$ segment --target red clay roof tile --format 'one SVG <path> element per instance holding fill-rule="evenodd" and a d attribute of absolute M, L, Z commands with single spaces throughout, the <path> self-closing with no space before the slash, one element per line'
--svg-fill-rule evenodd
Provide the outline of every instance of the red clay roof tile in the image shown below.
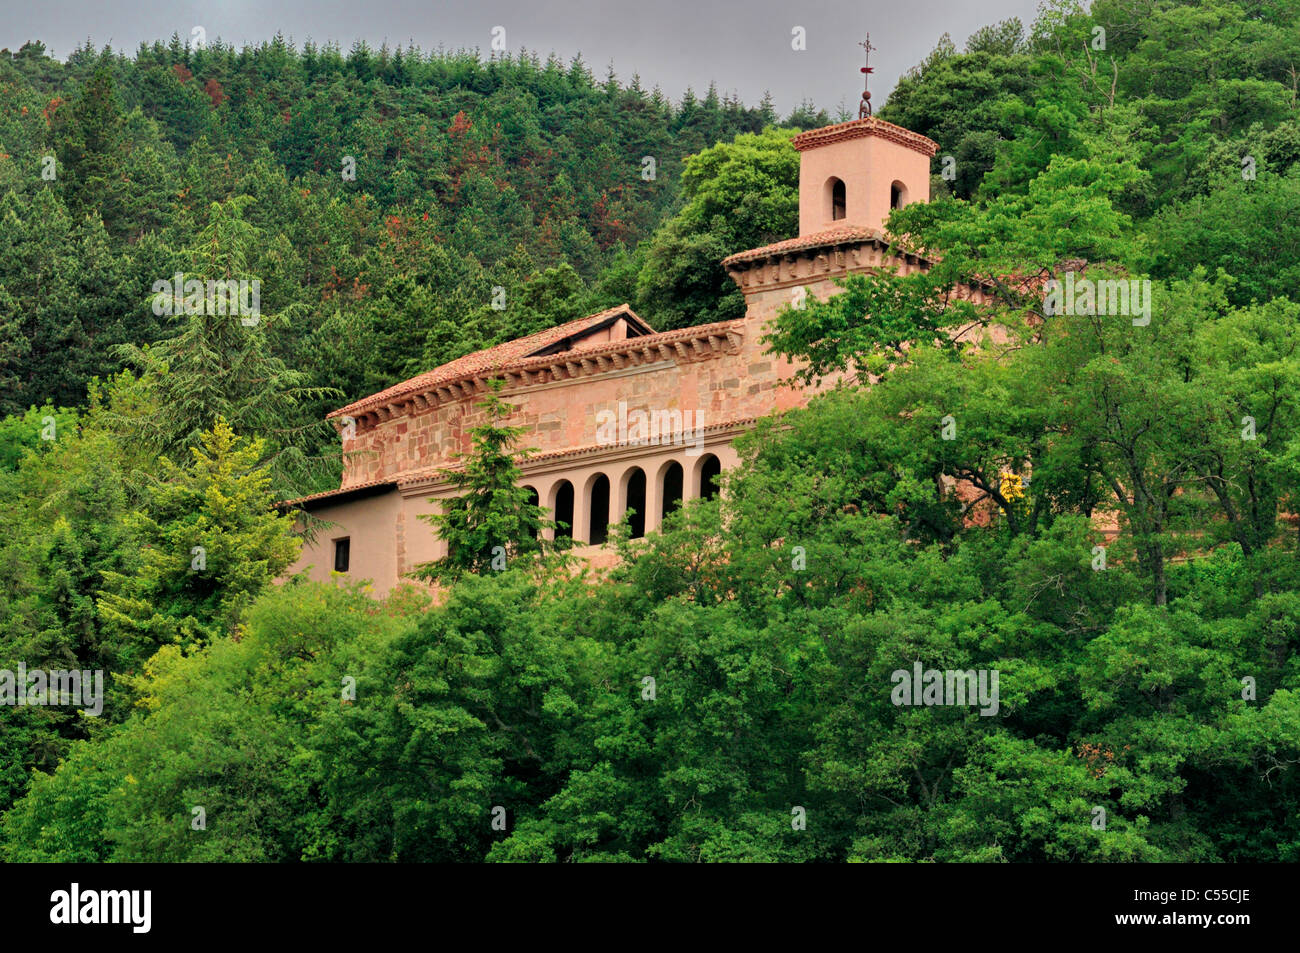
<path fill-rule="evenodd" d="M 867 136 L 876 136 L 898 143 L 930 157 L 936 154 L 939 144 L 918 133 L 874 117 L 865 117 L 807 131 L 794 137 L 792 143 L 797 150 L 802 151 L 849 139 Z"/>
<path fill-rule="evenodd" d="M 483 372 L 495 370 L 533 354 L 623 312 L 637 324 L 653 333 L 653 329 L 636 315 L 626 303 L 616 307 L 466 355 L 331 412 L 327 417 L 331 418 L 375 407 L 393 399 L 413 393 L 425 392 L 439 385 L 454 382 Z"/>
<path fill-rule="evenodd" d="M 816 247 L 872 241 L 889 244 L 881 231 L 863 226 L 838 226 L 820 232 L 785 240 L 768 245 L 734 254 L 723 259 L 722 265 L 727 265 Z"/>

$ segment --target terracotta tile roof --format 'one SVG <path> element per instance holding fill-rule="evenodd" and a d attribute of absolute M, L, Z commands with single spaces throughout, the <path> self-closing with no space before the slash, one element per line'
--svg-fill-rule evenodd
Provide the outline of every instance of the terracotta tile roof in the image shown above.
<path fill-rule="evenodd" d="M 723 259 L 723 266 L 817 247 L 873 241 L 888 245 L 888 241 L 880 231 L 863 226 L 838 226 L 820 232 L 781 241 L 766 246 L 737 253 Z"/>
<path fill-rule="evenodd" d="M 580 344 L 568 351 L 557 353 L 554 357 L 560 357 L 565 354 L 588 355 L 604 351 L 615 351 L 686 340 L 711 334 L 723 335 L 728 331 L 743 331 L 744 319 L 733 319 L 704 325 L 697 325 L 645 335 L 620 341 L 597 341 Z M 532 365 L 545 365 L 548 361 L 548 355 L 535 358 L 527 358 L 506 366 L 510 369 Z"/>
<path fill-rule="evenodd" d="M 848 139 L 874 135 L 908 147 L 928 157 L 935 156 L 939 145 L 929 138 L 900 126 L 872 117 L 866 117 L 807 131 L 794 137 L 792 143 L 797 150 L 802 151 Z"/>
<path fill-rule="evenodd" d="M 387 486 L 396 487 L 398 483 L 392 479 L 377 479 L 332 490 L 323 491 L 294 499 L 279 501 L 274 505 L 278 508 L 286 508 L 314 502 L 338 495 Z"/>
<path fill-rule="evenodd" d="M 503 367 L 535 354 L 571 336 L 616 316 L 624 315 L 637 325 L 653 334 L 653 329 L 635 314 L 627 304 L 622 305 L 539 332 L 463 356 L 446 364 L 354 402 L 327 414 L 329 418 L 355 413 L 413 393 L 426 392 L 432 388 Z"/>

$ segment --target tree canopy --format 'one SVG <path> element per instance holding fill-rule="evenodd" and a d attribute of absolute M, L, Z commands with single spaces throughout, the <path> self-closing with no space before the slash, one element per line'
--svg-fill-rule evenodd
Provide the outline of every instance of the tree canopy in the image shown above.
<path fill-rule="evenodd" d="M 328 408 L 468 352 L 626 300 L 658 327 L 675 328 L 742 314 L 719 258 L 794 233 L 798 160 L 790 132 L 828 120 L 809 107 L 786 118 L 710 93 L 679 102 L 592 75 L 582 62 L 274 42 L 243 50 L 155 43 L 128 57 L 84 47 L 58 63 L 32 43 L 0 64 L 0 668 L 97 669 L 113 674 L 101 714 L 55 706 L 6 707 L 0 722 L 0 857 L 9 861 L 972 862 L 1296 862 L 1300 856 L 1300 310 L 1294 287 L 1300 9 L 1256 0 L 1051 0 L 1029 28 L 1013 20 L 979 29 L 960 51 L 948 36 L 901 81 L 880 115 L 936 139 L 933 200 L 891 213 L 895 247 L 931 261 L 928 271 L 853 275 L 837 296 L 779 314 L 767 342 L 811 379 L 843 378 L 803 408 L 756 422 L 716 497 L 689 501 L 643 540 L 615 533 L 616 565 L 599 571 L 544 557 L 547 516 L 518 484 L 524 440 L 499 395 L 486 401 L 440 516 L 419 530 L 444 536 L 448 558 L 379 600 L 359 580 L 286 578 L 304 531 L 276 502 L 337 479 L 337 447 L 314 426 Z M 261 320 L 167 308 L 154 282 L 176 276 L 261 281 Z M 1117 297 L 1061 307 L 1059 282 L 1106 282 Z"/>

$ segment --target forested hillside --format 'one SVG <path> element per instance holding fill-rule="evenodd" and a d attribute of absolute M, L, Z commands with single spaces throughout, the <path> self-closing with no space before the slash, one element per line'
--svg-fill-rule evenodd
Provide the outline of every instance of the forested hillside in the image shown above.
<path fill-rule="evenodd" d="M 639 246 L 678 204 L 684 158 L 716 143 L 778 122 L 769 104 L 749 108 L 714 91 L 671 104 L 659 92 L 595 78 L 580 58 L 566 64 L 528 54 L 482 61 L 474 54 L 306 46 L 296 51 L 280 40 L 254 48 L 185 48 L 176 38 L 125 54 L 85 47 L 61 63 L 45 56 L 39 41 L 0 56 L 0 307 L 6 342 L 0 353 L 0 412 L 84 404 L 87 380 L 134 365 L 128 349 L 176 336 L 179 323 L 153 313 L 151 286 L 179 272 L 204 278 L 247 276 L 261 279 L 266 356 L 303 372 L 302 386 L 328 389 L 295 406 L 293 426 L 306 427 L 333 408 L 469 351 L 638 297 Z M 809 125 L 828 121 L 824 115 L 795 115 L 789 121 Z M 319 450 L 333 441 L 326 428 L 308 446 Z M 318 476 L 310 489 L 329 487 L 337 472 Z M 504 312 L 491 308 L 496 287 L 504 289 Z"/>
<path fill-rule="evenodd" d="M 511 486 L 507 427 L 479 446 L 481 505 L 455 511 L 458 538 L 484 540 L 484 526 L 521 526 L 505 571 L 470 551 L 440 605 L 416 585 L 375 601 L 360 581 L 274 583 L 299 551 L 292 518 L 273 503 L 338 473 L 324 410 L 475 348 L 626 300 L 661 329 L 739 315 L 744 304 L 717 262 L 725 255 L 796 233 L 798 160 L 790 135 L 835 117 L 660 95 L 593 79 L 580 63 L 338 49 L 149 47 L 128 58 L 87 49 L 54 63 L 34 43 L 0 59 L 0 410 L 0 668 L 100 668 L 111 675 L 101 716 L 47 706 L 0 710 L 0 851 L 7 860 L 534 861 L 1300 861 L 1300 230 L 1300 4 L 1293 0 L 1100 0 L 1088 7 L 1049 2 L 1034 25 L 992 24 L 959 49 L 947 38 L 898 85 L 879 115 L 937 140 L 933 201 L 894 212 L 889 231 L 935 264 L 928 272 L 853 276 L 838 297 L 781 314 L 769 343 L 817 375 L 856 370 L 858 380 L 748 434 L 721 498 L 691 503 L 646 540 L 620 540 L 621 565 L 597 577 L 529 544 L 538 515 Z M 155 315 L 153 283 L 177 273 L 262 280 L 262 322 Z M 893 676 L 914 668 L 999 673 L 994 709 L 899 702 Z M 1135 289 L 1124 312 L 1049 305 L 1051 283 L 1098 278 Z M 974 283 L 989 294 L 980 305 L 950 293 Z"/>

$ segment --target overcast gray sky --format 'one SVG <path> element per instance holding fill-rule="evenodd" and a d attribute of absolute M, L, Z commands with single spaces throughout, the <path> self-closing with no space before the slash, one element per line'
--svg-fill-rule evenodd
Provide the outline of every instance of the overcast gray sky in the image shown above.
<path fill-rule="evenodd" d="M 0 46 L 15 50 L 28 40 L 39 39 L 60 59 L 85 39 L 132 53 L 141 41 L 189 36 L 195 26 L 238 45 L 270 39 L 278 31 L 295 40 L 338 41 L 345 51 L 355 40 L 404 46 L 410 40 L 426 50 L 439 47 L 490 49 L 492 28 L 503 25 L 508 48 L 555 52 L 567 60 L 578 51 L 599 78 L 611 60 L 622 80 L 637 72 L 648 89 L 657 84 L 675 101 L 689 85 L 702 93 L 715 80 L 721 94 L 731 90 L 752 105 L 769 89 L 782 113 L 806 98 L 832 111 L 841 101 L 854 111 L 861 88 L 861 49 L 855 46 L 869 29 L 874 47 L 873 101 L 879 106 L 902 72 L 924 57 L 946 31 L 960 47 L 978 27 L 1017 15 L 1029 29 L 1039 0 L 802 0 L 606 0 L 335 0 L 284 2 L 277 0 L 33 0 L 0 0 Z M 805 27 L 807 51 L 795 52 L 790 44 L 794 26 Z"/>

